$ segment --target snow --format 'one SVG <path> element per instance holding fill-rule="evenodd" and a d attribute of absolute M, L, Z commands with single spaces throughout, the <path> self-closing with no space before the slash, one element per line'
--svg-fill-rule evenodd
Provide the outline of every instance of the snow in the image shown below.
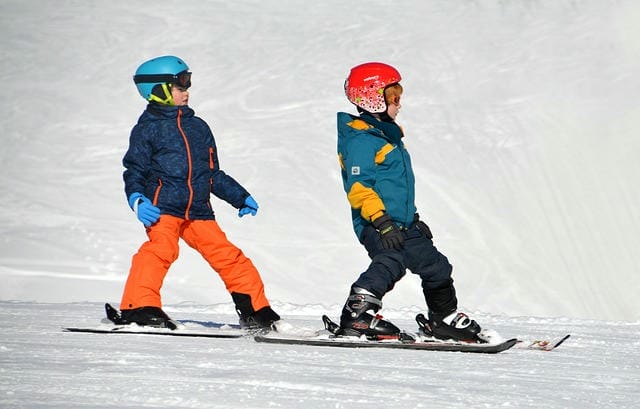
<path fill-rule="evenodd" d="M 353 408 L 385 405 L 393 407 L 634 407 L 639 400 L 640 362 L 637 337 L 640 332 L 640 253 L 636 250 L 640 228 L 639 137 L 640 6 L 632 0 L 452 1 L 257 1 L 157 2 L 28 1 L 0 1 L 2 106 L 0 164 L 0 326 L 0 407 L 96 407 Z M 130 79 L 139 62 L 164 53 L 182 56 L 194 71 L 190 105 L 214 128 L 223 168 L 246 186 L 261 206 L 257 217 L 238 218 L 234 209 L 214 199 L 217 218 L 225 232 L 258 265 L 276 310 L 292 324 L 316 328 L 322 313 L 337 315 L 350 284 L 369 261 L 355 239 L 335 157 L 335 112 L 352 110 L 340 89 L 350 66 L 374 60 L 391 63 L 403 73 L 403 106 L 398 120 L 405 129 L 417 179 L 417 207 L 436 236 L 436 244 L 451 260 L 461 305 L 485 326 L 525 339 L 573 334 L 564 346 L 550 353 L 515 350 L 492 356 L 412 351 L 350 350 L 264 345 L 249 340 L 180 340 L 146 336 L 102 336 L 61 332 L 62 326 L 97 323 L 104 302 L 118 304 L 131 257 L 146 236 L 128 208 L 122 190 L 121 159 L 127 147 L 129 131 L 144 107 Z M 172 267 L 163 286 L 163 302 L 174 319 L 235 320 L 230 298 L 219 279 L 190 248 L 183 246 L 180 258 Z M 415 329 L 412 316 L 425 310 L 418 279 L 409 273 L 385 299 L 385 315 L 404 328 Z"/>
<path fill-rule="evenodd" d="M 180 408 L 361 408 L 380 406 L 397 408 L 470 407 L 561 408 L 633 408 L 639 398 L 638 323 L 480 315 L 482 322 L 504 332 L 527 340 L 571 331 L 572 337 L 553 352 L 512 350 L 495 355 L 373 349 L 362 350 L 259 344 L 248 338 L 240 339 L 178 338 L 147 335 L 102 335 L 60 332 L 61 326 L 93 325 L 102 305 L 95 303 L 44 304 L 29 302 L 0 302 L 0 320 L 4 328 L 0 347 L 0 407 L 65 407 L 137 408 L 144 407 Z M 177 319 L 214 320 L 225 322 L 234 318 L 227 304 L 202 306 L 191 304 L 180 304 L 166 309 Z M 294 326 L 317 328 L 323 308 L 307 306 L 301 312 L 290 306 L 278 305 Z M 411 322 L 399 317 L 394 321 L 410 329 Z"/>

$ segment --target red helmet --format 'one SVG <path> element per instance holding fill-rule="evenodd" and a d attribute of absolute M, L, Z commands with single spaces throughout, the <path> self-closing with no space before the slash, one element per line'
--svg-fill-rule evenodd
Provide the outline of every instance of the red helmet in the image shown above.
<path fill-rule="evenodd" d="M 347 98 L 350 102 L 366 111 L 373 113 L 382 113 L 386 111 L 387 107 L 384 96 L 384 89 L 389 86 L 399 82 L 402 79 L 400 74 L 393 66 L 378 62 L 368 62 L 352 68 L 349 75 L 345 81 L 344 87 Z"/>

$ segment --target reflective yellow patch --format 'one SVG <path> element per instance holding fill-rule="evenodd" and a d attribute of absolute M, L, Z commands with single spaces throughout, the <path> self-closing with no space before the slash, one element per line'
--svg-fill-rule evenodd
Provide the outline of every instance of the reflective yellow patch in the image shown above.
<path fill-rule="evenodd" d="M 364 121 L 359 119 L 356 119 L 352 121 L 347 123 L 347 125 L 357 130 L 366 130 L 372 128 L 372 126 L 368 124 Z"/>
<path fill-rule="evenodd" d="M 394 146 L 390 144 L 385 144 L 376 154 L 375 159 L 375 163 L 378 165 L 384 161 L 388 153 L 395 149 L 395 146 Z"/>
<path fill-rule="evenodd" d="M 348 199 L 353 209 L 360 209 L 361 216 L 366 220 L 371 221 L 373 217 L 384 211 L 385 207 L 382 201 L 375 191 L 371 188 L 366 187 L 359 182 L 355 182 L 352 186 L 348 194 Z"/>

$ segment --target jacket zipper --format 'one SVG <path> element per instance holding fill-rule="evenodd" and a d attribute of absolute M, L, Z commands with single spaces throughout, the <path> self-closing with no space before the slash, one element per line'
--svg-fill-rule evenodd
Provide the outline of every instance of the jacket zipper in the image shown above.
<path fill-rule="evenodd" d="M 155 191 L 153 201 L 153 205 L 156 206 L 157 206 L 158 201 L 160 192 L 162 187 L 162 181 L 159 177 L 158 179 L 158 185 Z"/>
<path fill-rule="evenodd" d="M 192 178 L 192 163 L 191 154 L 188 142 L 186 135 L 181 126 L 181 121 L 182 111 L 178 110 L 177 122 L 177 126 L 180 133 L 183 139 L 185 146 L 187 158 L 188 169 L 188 173 L 187 184 L 189 192 L 189 197 L 187 207 L 186 207 L 184 216 L 185 220 L 189 220 L 189 214 L 193 199 L 193 189 L 191 180 Z"/>
<path fill-rule="evenodd" d="M 212 172 L 215 166 L 214 157 L 214 151 L 213 147 L 209 147 L 209 161 L 210 169 Z M 211 176 L 209 180 L 210 186 L 209 192 L 213 192 L 213 177 Z M 208 201 L 209 207 L 211 207 L 209 202 Z"/>
<path fill-rule="evenodd" d="M 405 181 L 407 188 L 407 195 L 411 187 L 409 177 L 409 172 L 413 170 L 407 165 L 407 152 L 403 145 L 400 150 L 403 164 L 405 171 Z M 405 204 L 405 217 L 408 218 L 409 216 L 409 206 L 410 202 L 408 199 Z M 415 186 L 414 188 L 414 197 L 415 195 Z M 415 202 L 415 196 L 414 198 L 414 204 Z M 405 226 L 408 228 L 410 226 Z"/>

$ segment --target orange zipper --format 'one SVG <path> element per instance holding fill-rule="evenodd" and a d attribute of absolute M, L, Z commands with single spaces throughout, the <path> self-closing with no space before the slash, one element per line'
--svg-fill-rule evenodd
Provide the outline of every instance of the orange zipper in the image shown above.
<path fill-rule="evenodd" d="M 155 191 L 153 201 L 153 205 L 156 206 L 157 206 L 159 196 L 161 188 L 162 188 L 162 181 L 159 177 L 158 179 L 158 185 Z"/>
<path fill-rule="evenodd" d="M 193 188 L 191 183 L 192 173 L 192 163 L 191 154 L 187 138 L 181 126 L 181 121 L 182 111 L 178 109 L 177 124 L 178 128 L 184 142 L 187 156 L 188 168 L 188 176 L 187 183 L 189 191 L 189 198 L 187 206 L 185 210 L 185 220 L 189 220 L 189 214 L 190 208 L 192 204 L 193 198 Z"/>

